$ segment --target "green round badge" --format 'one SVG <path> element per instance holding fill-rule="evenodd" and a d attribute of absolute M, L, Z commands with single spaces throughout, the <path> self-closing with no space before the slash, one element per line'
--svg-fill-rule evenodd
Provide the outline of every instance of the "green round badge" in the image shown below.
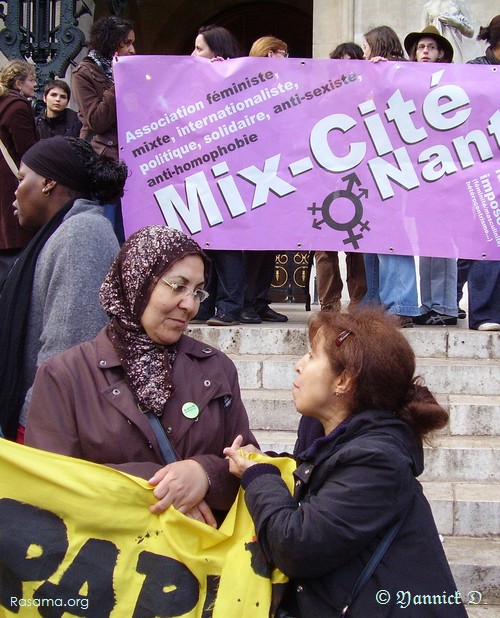
<path fill-rule="evenodd" d="M 198 417 L 199 413 L 199 409 L 197 405 L 195 403 L 191 402 L 186 402 L 182 407 L 182 412 L 185 417 L 190 419 L 194 419 Z"/>

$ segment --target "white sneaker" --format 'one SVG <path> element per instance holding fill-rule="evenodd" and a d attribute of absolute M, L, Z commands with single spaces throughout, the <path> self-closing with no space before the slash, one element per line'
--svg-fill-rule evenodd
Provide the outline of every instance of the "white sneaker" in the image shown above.
<path fill-rule="evenodd" d="M 481 331 L 500 331 L 500 325 L 499 323 L 491 322 L 484 322 L 478 326 L 478 330 Z"/>

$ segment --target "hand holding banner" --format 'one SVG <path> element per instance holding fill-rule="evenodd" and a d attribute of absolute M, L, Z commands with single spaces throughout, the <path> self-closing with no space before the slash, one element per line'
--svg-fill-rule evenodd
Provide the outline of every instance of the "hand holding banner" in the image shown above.
<path fill-rule="evenodd" d="M 245 506 L 242 491 L 219 530 L 183 516 L 172 507 L 159 516 L 153 515 L 147 507 L 155 501 L 151 487 L 146 481 L 100 465 L 41 451 L 0 439 L 0 616 L 45 617 L 75 616 L 152 618 L 156 616 L 177 616 L 187 618 L 268 617 L 273 590 L 287 580 L 282 574 L 269 568 L 258 548 L 252 521 Z M 279 466 L 290 488 L 295 461 L 273 458 L 272 463 Z M 262 455 L 251 454 L 252 458 L 269 459 Z"/>

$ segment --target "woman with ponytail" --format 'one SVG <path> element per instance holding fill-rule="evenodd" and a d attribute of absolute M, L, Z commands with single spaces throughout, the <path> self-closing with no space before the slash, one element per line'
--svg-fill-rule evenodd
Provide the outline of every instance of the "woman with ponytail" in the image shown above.
<path fill-rule="evenodd" d="M 338 616 L 386 618 L 399 615 L 401 608 L 409 618 L 459 618 L 466 614 L 446 559 L 430 508 L 417 479 L 424 467 L 423 442 L 431 432 L 443 428 L 448 420 L 448 414 L 415 374 L 415 355 L 407 340 L 398 329 L 397 319 L 373 308 L 346 314 L 321 311 L 312 318 L 309 327 L 310 352 L 296 363 L 293 396 L 297 411 L 302 415 L 294 455 L 297 464 L 293 497 L 289 492 L 276 465 L 252 461 L 239 452 L 242 442 L 239 438 L 223 452 L 230 458 L 230 471 L 241 479 L 246 503 L 254 522 L 260 547 L 268 561 L 290 578 L 276 617 L 328 618 Z M 433 599 L 424 609 L 413 602 L 418 594 Z M 375 555 L 371 568 L 366 566 Z"/>
<path fill-rule="evenodd" d="M 95 336 L 108 320 L 99 303 L 99 288 L 119 249 L 111 224 L 104 216 L 102 205 L 121 196 L 127 175 L 127 167 L 123 163 L 99 157 L 88 143 L 82 139 L 57 136 L 37 142 L 22 156 L 13 210 L 21 227 L 36 235 L 20 255 L 8 274 L 0 291 L 0 425 L 6 438 L 15 439 L 20 425 L 19 438 L 21 442 L 36 369 L 42 362 L 75 344 Z"/>

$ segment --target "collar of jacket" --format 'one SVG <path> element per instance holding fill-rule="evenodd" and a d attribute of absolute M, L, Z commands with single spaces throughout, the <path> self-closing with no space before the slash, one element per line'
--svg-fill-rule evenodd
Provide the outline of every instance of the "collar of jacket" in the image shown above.
<path fill-rule="evenodd" d="M 344 432 L 337 436 L 333 431 L 331 436 L 317 438 L 307 450 L 297 456 L 297 463 L 299 467 L 303 462 L 318 464 L 330 457 L 334 453 L 348 443 L 359 438 L 383 436 L 389 436 L 393 440 L 397 440 L 412 460 L 415 477 L 422 473 L 423 467 L 423 451 L 421 443 L 409 425 L 398 418 L 393 412 L 384 410 L 366 410 L 353 416 Z M 316 448 L 312 449 L 313 444 Z"/>
<path fill-rule="evenodd" d="M 113 345 L 106 333 L 106 327 L 96 336 L 97 365 L 100 369 L 117 367 L 121 365 L 119 358 Z M 206 358 L 214 355 L 218 350 L 210 346 L 183 334 L 179 340 L 178 348 L 178 352 L 197 358 Z"/>

